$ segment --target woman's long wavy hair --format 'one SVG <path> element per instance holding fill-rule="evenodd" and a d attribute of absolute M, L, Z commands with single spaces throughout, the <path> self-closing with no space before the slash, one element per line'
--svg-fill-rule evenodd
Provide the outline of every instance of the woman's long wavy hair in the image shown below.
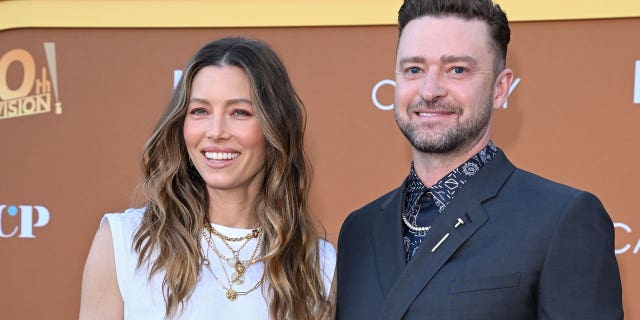
<path fill-rule="evenodd" d="M 243 70 L 249 77 L 255 114 L 266 140 L 265 178 L 257 196 L 254 212 L 265 233 L 264 248 L 264 271 L 263 278 L 268 285 L 262 289 L 270 304 L 271 319 L 316 319 L 328 306 L 320 265 L 318 229 L 310 215 L 307 203 L 311 168 L 303 149 L 304 131 L 306 121 L 304 107 L 292 86 L 283 64 L 274 52 L 262 41 L 239 38 L 224 38 L 205 45 L 189 62 L 166 110 L 144 148 L 141 162 L 144 178 L 142 186 L 148 201 L 146 211 L 134 238 L 134 248 L 139 255 L 138 265 L 149 263 L 151 270 L 150 278 L 161 270 L 165 272 L 162 286 L 166 304 L 166 317 L 170 318 L 180 313 L 195 287 L 200 274 L 203 255 L 200 241 L 204 224 L 208 222 L 209 199 L 206 184 L 194 167 L 190 166 L 183 135 L 183 129 L 193 78 L 198 71 L 207 66 L 234 66 Z"/>

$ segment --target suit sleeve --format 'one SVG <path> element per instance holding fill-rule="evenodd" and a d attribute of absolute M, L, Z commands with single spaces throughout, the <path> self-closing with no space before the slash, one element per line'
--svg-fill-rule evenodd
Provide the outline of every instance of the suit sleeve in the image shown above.
<path fill-rule="evenodd" d="M 539 290 L 538 319 L 544 320 L 567 319 L 608 319 L 623 319 L 621 284 L 619 271 L 614 251 L 614 231 L 612 222 L 600 201 L 594 195 L 580 191 L 568 204 L 561 215 L 551 240 L 540 277 Z"/>

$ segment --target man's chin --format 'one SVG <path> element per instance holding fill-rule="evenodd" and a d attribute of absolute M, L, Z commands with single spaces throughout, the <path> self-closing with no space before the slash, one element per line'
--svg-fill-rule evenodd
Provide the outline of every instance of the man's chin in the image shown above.
<path fill-rule="evenodd" d="M 431 153 L 440 154 L 449 153 L 454 151 L 458 148 L 458 144 L 454 142 L 446 141 L 426 141 L 411 141 L 412 146 L 417 150 L 424 153 Z"/>

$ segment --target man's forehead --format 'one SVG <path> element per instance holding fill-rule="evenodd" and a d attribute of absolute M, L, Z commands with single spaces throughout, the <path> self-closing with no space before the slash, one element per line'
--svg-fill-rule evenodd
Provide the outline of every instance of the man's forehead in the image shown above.
<path fill-rule="evenodd" d="M 422 56 L 426 54 L 441 56 L 445 55 L 454 56 L 473 56 L 490 52 L 491 48 L 488 26 L 484 21 L 474 19 L 470 20 L 452 16 L 442 17 L 436 17 L 427 16 L 415 19 L 408 23 L 400 36 L 397 51 L 398 59 L 408 58 L 414 56 Z"/>
<path fill-rule="evenodd" d="M 470 64 L 477 64 L 477 60 L 473 56 L 465 55 L 441 55 L 439 58 L 440 62 L 445 63 L 460 62 L 464 62 Z M 407 56 L 405 57 L 399 57 L 398 62 L 400 65 L 414 63 L 425 63 L 426 61 L 425 57 L 421 56 Z"/>

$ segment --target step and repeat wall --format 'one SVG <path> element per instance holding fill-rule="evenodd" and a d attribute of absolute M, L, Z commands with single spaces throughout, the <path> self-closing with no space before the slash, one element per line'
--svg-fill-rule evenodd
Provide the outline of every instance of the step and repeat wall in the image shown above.
<path fill-rule="evenodd" d="M 393 116 L 394 65 L 397 30 L 393 20 L 400 2 L 372 5 L 370 21 L 353 1 L 337 15 L 341 20 L 331 20 L 335 7 L 322 12 L 304 8 L 294 19 L 282 13 L 283 1 L 274 1 L 275 22 L 254 22 L 235 5 L 230 17 L 214 9 L 215 23 L 200 25 L 205 10 L 180 10 L 181 20 L 148 19 L 152 12 L 168 16 L 178 1 L 164 1 L 149 10 L 140 25 L 113 15 L 101 20 L 62 19 L 73 12 L 59 8 L 48 16 L 33 6 L 33 17 L 16 20 L 10 9 L 22 14 L 27 10 L 0 3 L 0 16 L 11 16 L 16 22 L 0 30 L 0 319 L 71 319 L 77 317 L 82 271 L 89 246 L 103 214 L 141 205 L 143 200 L 135 191 L 140 178 L 139 157 L 143 145 L 167 103 L 173 87 L 188 59 L 205 43 L 224 36 L 237 35 L 265 40 L 281 56 L 308 111 L 306 146 L 315 171 L 311 197 L 312 212 L 326 228 L 326 237 L 335 244 L 341 223 L 349 213 L 401 183 L 410 168 L 410 147 L 396 126 Z M 494 140 L 518 167 L 597 194 L 615 222 L 616 252 L 622 276 L 625 313 L 628 319 L 640 319 L 640 205 L 638 201 L 640 114 L 640 16 L 629 2 L 626 8 L 636 18 L 621 14 L 576 16 L 544 16 L 557 10 L 538 8 L 537 19 L 514 2 L 501 1 L 512 18 L 512 40 L 507 61 L 516 75 L 508 103 L 495 113 Z M 78 12 L 101 11 L 88 2 Z M 184 18 L 185 12 L 195 12 L 197 22 Z"/>

